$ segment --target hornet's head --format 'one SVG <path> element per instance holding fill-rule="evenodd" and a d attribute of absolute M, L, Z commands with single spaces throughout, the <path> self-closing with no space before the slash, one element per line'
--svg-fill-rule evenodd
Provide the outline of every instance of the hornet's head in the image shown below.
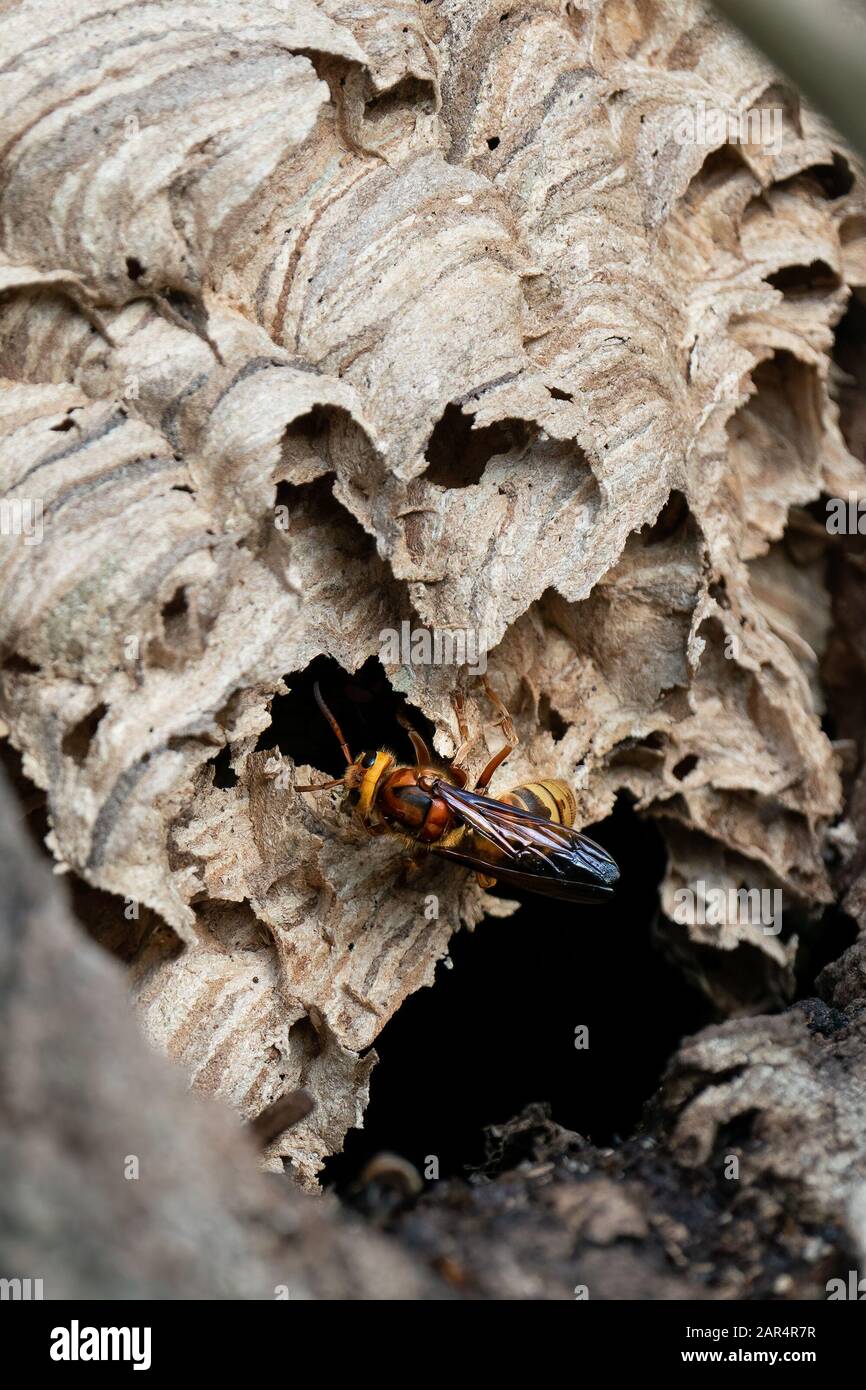
<path fill-rule="evenodd" d="M 296 786 L 294 790 L 325 790 L 342 784 L 347 790 L 349 799 L 365 821 L 370 816 L 382 778 L 395 766 L 395 757 L 384 750 L 365 751 L 353 759 L 343 734 L 333 715 L 324 702 L 317 682 L 314 686 L 314 694 L 319 707 L 331 726 L 340 745 L 347 764 L 346 770 L 342 777 L 318 785 L 308 786 Z"/>
<path fill-rule="evenodd" d="M 351 804 L 356 807 L 362 819 L 367 819 L 375 802 L 377 793 L 382 780 L 395 765 L 395 758 L 385 750 L 375 750 L 361 753 L 348 767 L 343 779 L 348 790 L 348 797 Z"/>

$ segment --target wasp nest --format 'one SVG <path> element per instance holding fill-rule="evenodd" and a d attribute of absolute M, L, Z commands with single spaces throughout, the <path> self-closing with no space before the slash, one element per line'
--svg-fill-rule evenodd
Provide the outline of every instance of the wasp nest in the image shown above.
<path fill-rule="evenodd" d="M 621 793 L 662 827 L 669 852 L 661 909 L 672 920 L 681 887 L 779 889 L 795 922 L 829 903 L 828 833 L 844 842 L 839 752 L 823 731 L 819 669 L 831 627 L 822 528 L 808 509 L 823 493 L 845 497 L 863 487 L 864 426 L 833 353 L 852 292 L 866 283 L 866 206 L 856 164 L 831 131 L 739 40 L 692 0 L 433 0 L 266 0 L 110 5 L 101 0 L 23 0 L 4 15 L 0 173 L 0 452 L 2 488 L 39 528 L 2 549 L 2 717 L 27 779 L 45 791 L 56 865 L 89 886 L 127 960 L 144 1030 L 205 1089 L 252 1118 L 287 1090 L 307 1086 L 317 1107 L 267 1150 L 309 1183 L 363 1113 L 377 1034 L 410 993 L 431 982 L 452 934 L 496 905 L 452 866 L 406 882 L 392 841 L 368 842 L 332 800 L 294 793 L 295 765 L 270 734 L 272 702 L 321 654 L 351 673 L 380 655 L 391 687 L 434 723 L 439 754 L 455 752 L 454 666 L 412 663 L 383 648 L 382 632 L 481 633 L 493 683 L 513 713 L 522 742 L 509 764 L 513 783 L 543 771 L 577 786 L 580 826 L 605 818 Z M 694 914 L 670 936 L 725 1014 L 788 997 L 796 938 Z M 683 139 L 684 112 L 781 113 L 781 138 L 743 144 L 727 128 Z M 479 765 L 499 741 L 470 685 L 466 702 Z M 738 958 L 749 964 L 716 980 L 707 959 Z"/>

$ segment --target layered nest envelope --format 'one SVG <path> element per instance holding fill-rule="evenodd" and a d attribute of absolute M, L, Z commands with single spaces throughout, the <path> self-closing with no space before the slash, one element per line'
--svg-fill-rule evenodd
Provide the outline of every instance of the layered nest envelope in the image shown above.
<path fill-rule="evenodd" d="M 227 0 L 223 3 L 31 2 L 5 6 L 0 94 L 0 482 L 8 499 L 38 499 L 44 528 L 39 543 L 2 541 L 0 710 L 18 791 L 47 797 L 47 847 L 101 941 L 124 961 L 141 1028 L 193 1084 L 251 1121 L 287 1091 L 307 1087 L 316 1108 L 268 1144 L 265 1165 L 309 1187 L 365 1113 L 377 1036 L 411 993 L 430 984 L 454 933 L 510 908 L 450 864 L 407 879 L 391 837 L 370 841 L 333 796 L 295 792 L 323 773 L 284 754 L 272 726 L 274 702 L 322 655 L 350 676 L 383 653 L 383 631 L 483 633 L 491 677 L 521 735 L 507 768 L 511 783 L 558 776 L 577 788 L 579 827 L 605 819 L 620 796 L 660 826 L 667 852 L 658 929 L 725 1018 L 673 1058 L 654 1122 L 670 1171 L 706 1164 L 723 1125 L 758 1115 L 746 1180 L 764 1192 L 766 1230 L 791 1212 L 859 1252 L 866 1243 L 865 973 L 857 944 L 822 977 L 823 1019 L 791 1001 L 798 941 L 834 903 L 862 916 L 858 693 L 864 679 L 863 564 L 858 539 L 828 534 L 823 498 L 856 498 L 866 487 L 866 205 L 861 167 L 836 134 L 738 38 L 693 0 L 431 0 Z M 480 689 L 452 666 L 390 662 L 382 659 L 389 688 L 430 721 L 443 759 L 458 747 L 452 695 L 463 684 L 476 772 L 500 743 Z M 780 889 L 787 926 L 777 935 L 745 922 L 674 921 L 677 892 L 700 881 L 709 889 Z M 770 144 L 682 139 L 683 111 L 782 112 L 782 138 Z M 613 1208 L 600 1244 L 649 1238 L 638 1217 Z M 672 1260 L 670 1229 L 652 1228 Z"/>

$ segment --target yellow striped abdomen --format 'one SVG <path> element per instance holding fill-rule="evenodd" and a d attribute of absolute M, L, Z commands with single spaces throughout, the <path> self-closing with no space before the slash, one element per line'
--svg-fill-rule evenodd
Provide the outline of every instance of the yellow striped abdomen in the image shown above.
<path fill-rule="evenodd" d="M 574 824 L 577 808 L 573 789 L 567 784 L 557 780 L 545 780 L 516 787 L 494 799 L 514 806 L 528 813 L 569 827 Z M 492 874 L 495 875 L 497 860 L 501 857 L 499 849 L 477 832 L 471 832 L 474 852 L 490 864 Z M 496 881 L 495 877 L 477 875 L 482 887 L 492 887 Z"/>
<path fill-rule="evenodd" d="M 546 780 L 523 785 L 514 788 L 497 798 L 505 803 L 517 806 L 531 814 L 568 826 L 573 826 L 576 813 L 576 800 L 572 788 L 564 782 L 552 780 Z"/>

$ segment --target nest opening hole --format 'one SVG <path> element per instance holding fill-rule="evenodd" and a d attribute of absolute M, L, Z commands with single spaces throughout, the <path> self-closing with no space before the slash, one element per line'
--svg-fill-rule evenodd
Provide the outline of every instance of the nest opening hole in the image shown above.
<path fill-rule="evenodd" d="M 526 449 L 536 433 L 524 420 L 507 419 L 473 429 L 474 415 L 465 413 L 459 405 L 450 403 L 434 428 L 425 453 L 429 465 L 424 475 L 428 481 L 444 488 L 463 488 L 481 483 L 488 461 L 496 456 Z"/>
<path fill-rule="evenodd" d="M 474 932 L 459 932 L 450 943 L 451 969 L 439 969 L 434 986 L 411 995 L 375 1040 L 379 1061 L 371 1076 L 371 1097 L 362 1129 L 349 1131 L 343 1152 L 326 1163 L 324 1184 L 347 1192 L 369 1159 L 385 1150 L 401 1155 L 423 1173 L 429 1156 L 438 1158 L 440 1177 L 459 1175 L 484 1159 L 484 1128 L 511 1119 L 532 1102 L 549 1102 L 556 1122 L 599 1143 L 613 1142 L 632 1131 L 679 1041 L 711 1020 L 711 1006 L 653 944 L 651 926 L 658 909 L 658 887 L 666 862 L 660 831 L 621 798 L 610 817 L 590 831 L 618 860 L 623 870 L 621 890 L 609 908 L 582 907 L 509 890 L 501 895 L 521 902 L 515 916 L 501 920 L 486 919 Z M 578 1046 L 580 1028 L 587 1028 L 587 1047 Z"/>
<path fill-rule="evenodd" d="M 415 762 L 412 745 L 396 714 L 403 713 L 430 744 L 435 727 L 419 710 L 407 704 L 404 697 L 394 692 L 378 659 L 371 656 L 356 673 L 348 673 L 333 659 L 320 655 L 303 671 L 286 675 L 287 694 L 274 697 L 271 708 L 271 724 L 258 738 L 257 751 L 278 750 L 299 765 L 307 764 L 330 777 L 339 777 L 345 769 L 345 762 L 333 732 L 317 707 L 312 687 L 317 681 L 324 699 L 342 729 L 353 757 L 362 751 L 386 747 L 405 763 Z"/>

